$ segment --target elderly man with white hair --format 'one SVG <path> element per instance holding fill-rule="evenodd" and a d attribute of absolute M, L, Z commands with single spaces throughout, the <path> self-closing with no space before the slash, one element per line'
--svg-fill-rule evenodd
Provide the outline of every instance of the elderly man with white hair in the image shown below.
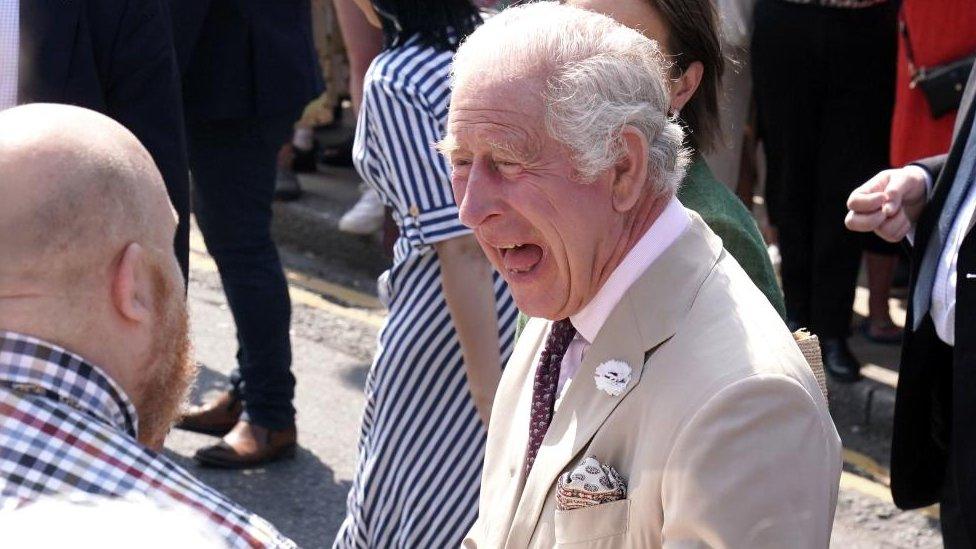
<path fill-rule="evenodd" d="M 456 57 L 448 130 L 441 147 L 453 165 L 453 184 L 462 222 L 471 227 L 490 260 L 505 277 L 521 310 L 532 316 L 500 382 L 491 417 L 478 520 L 465 541 L 465 547 L 828 547 L 841 465 L 839 438 L 816 380 L 779 315 L 700 218 L 673 197 L 686 163 L 681 128 L 667 115 L 668 97 L 662 56 L 653 42 L 601 15 L 545 2 L 509 9 L 491 19 L 464 42 Z"/>

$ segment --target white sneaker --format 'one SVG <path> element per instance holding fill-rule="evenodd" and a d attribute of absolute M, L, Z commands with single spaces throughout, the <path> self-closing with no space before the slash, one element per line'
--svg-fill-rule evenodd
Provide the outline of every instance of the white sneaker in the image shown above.
<path fill-rule="evenodd" d="M 354 206 L 343 215 L 339 222 L 339 229 L 344 232 L 361 235 L 368 235 L 379 231 L 383 226 L 385 211 L 384 205 L 378 193 L 370 187 L 364 190 L 360 198 Z"/>

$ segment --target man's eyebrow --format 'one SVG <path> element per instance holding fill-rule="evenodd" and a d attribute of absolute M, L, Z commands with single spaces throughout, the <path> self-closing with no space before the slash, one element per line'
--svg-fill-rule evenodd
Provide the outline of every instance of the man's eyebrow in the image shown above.
<path fill-rule="evenodd" d="M 527 162 L 536 157 L 538 153 L 538 144 L 534 144 L 520 139 L 515 140 L 499 139 L 488 141 L 493 153 L 502 153 L 507 157 L 520 162 Z M 439 141 L 434 144 L 439 153 L 448 157 L 458 152 L 462 147 L 458 142 L 454 134 L 448 133 Z"/>
<path fill-rule="evenodd" d="M 538 154 L 537 145 L 521 140 L 494 140 L 489 142 L 489 144 L 493 151 L 500 152 L 515 160 L 522 162 L 526 162 L 532 159 Z"/>
<path fill-rule="evenodd" d="M 449 157 L 460 148 L 454 135 L 450 133 L 448 133 L 439 141 L 434 144 L 439 153 L 445 156 Z"/>

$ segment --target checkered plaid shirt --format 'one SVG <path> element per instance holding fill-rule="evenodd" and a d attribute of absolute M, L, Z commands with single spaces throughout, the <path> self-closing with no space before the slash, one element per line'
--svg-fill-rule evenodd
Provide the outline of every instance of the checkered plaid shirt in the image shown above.
<path fill-rule="evenodd" d="M 202 514 L 231 547 L 296 547 L 263 519 L 243 509 L 202 483 L 164 456 L 139 444 L 136 439 L 137 417 L 135 409 L 123 391 L 99 369 L 68 351 L 24 335 L 0 331 L 0 510 L 15 508 L 49 494 L 80 492 L 111 497 L 141 494 L 163 505 L 188 507 Z"/>

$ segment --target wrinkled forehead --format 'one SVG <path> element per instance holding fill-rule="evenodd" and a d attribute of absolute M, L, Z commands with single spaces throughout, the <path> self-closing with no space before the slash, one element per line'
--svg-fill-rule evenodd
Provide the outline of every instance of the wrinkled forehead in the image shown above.
<path fill-rule="evenodd" d="M 498 148 L 532 149 L 546 132 L 545 101 L 543 95 L 543 81 L 534 77 L 490 77 L 482 79 L 471 79 L 458 82 L 453 89 L 445 145 L 491 145 Z"/>

